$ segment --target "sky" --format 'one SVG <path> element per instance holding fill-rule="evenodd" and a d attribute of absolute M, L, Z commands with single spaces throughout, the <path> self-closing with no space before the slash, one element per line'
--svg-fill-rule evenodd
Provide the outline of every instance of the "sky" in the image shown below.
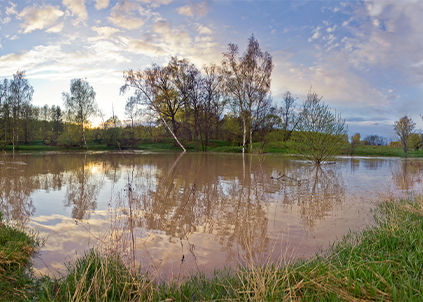
<path fill-rule="evenodd" d="M 241 52 L 245 50 L 252 33 L 259 42 L 261 49 L 272 54 L 274 65 L 271 90 L 275 103 L 280 102 L 284 93 L 289 90 L 297 99 L 298 106 L 302 103 L 310 87 L 323 97 L 322 101 L 345 118 L 350 136 L 358 131 L 363 137 L 374 134 L 386 137 L 390 141 L 396 139 L 392 123 L 407 114 L 415 122 L 417 131 L 422 130 L 423 96 L 423 1 L 410 0 L 322 1 L 246 1 L 118 0 L 81 0 L 45 1 L 0 0 L 0 79 L 9 78 L 18 70 L 24 70 L 30 83 L 34 87 L 33 104 L 40 106 L 46 104 L 63 106 L 62 92 L 69 92 L 71 79 L 84 78 L 94 87 L 97 103 L 108 118 L 112 115 L 112 108 L 120 119 L 124 120 L 124 105 L 130 94 L 120 95 L 119 88 L 124 84 L 123 71 L 129 69 L 142 70 L 155 64 L 166 65 L 172 56 L 188 59 L 199 68 L 212 63 L 220 64 L 229 43 L 237 44 Z"/>

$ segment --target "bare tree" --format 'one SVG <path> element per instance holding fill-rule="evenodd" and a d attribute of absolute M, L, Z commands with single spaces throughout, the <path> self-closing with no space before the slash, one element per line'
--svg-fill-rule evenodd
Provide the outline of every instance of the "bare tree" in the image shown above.
<path fill-rule="evenodd" d="M 13 75 L 13 79 L 10 83 L 10 96 L 12 105 L 13 121 L 13 151 L 14 149 L 14 142 L 16 137 L 16 147 L 19 148 L 19 125 L 21 112 L 21 108 L 24 103 L 31 103 L 34 91 L 33 87 L 29 83 L 28 79 L 25 78 L 25 71 L 18 71 Z"/>
<path fill-rule="evenodd" d="M 409 138 L 414 129 L 416 124 L 406 115 L 404 115 L 399 121 L 395 121 L 394 124 L 394 129 L 398 137 L 400 138 L 406 158 L 408 157 L 408 146 Z"/>
<path fill-rule="evenodd" d="M 84 143 L 88 151 L 85 135 L 85 127 L 91 117 L 95 115 L 97 111 L 97 105 L 95 99 L 96 94 L 93 88 L 86 80 L 82 79 L 72 79 L 70 86 L 70 94 L 66 92 L 62 92 L 62 96 L 64 103 L 65 108 L 68 112 L 68 116 L 72 122 L 80 124 L 81 130 L 81 149 Z"/>
<path fill-rule="evenodd" d="M 282 125 L 284 132 L 283 140 L 286 141 L 290 138 L 293 132 L 296 128 L 300 120 L 296 117 L 295 112 L 295 102 L 296 100 L 292 95 L 290 91 L 288 91 L 284 94 L 283 99 L 283 103 L 280 109 L 281 113 L 282 121 Z"/>
<path fill-rule="evenodd" d="M 347 132 L 347 128 L 345 126 L 345 121 L 341 118 L 340 114 L 332 113 L 327 105 L 321 102 L 322 97 L 319 97 L 311 88 L 308 92 L 307 99 L 304 101 L 300 115 L 300 120 L 297 133 L 299 142 L 301 142 L 303 148 L 298 150 L 306 159 L 311 160 L 318 164 L 324 161 L 330 160 L 337 153 L 341 146 L 344 136 Z"/>
<path fill-rule="evenodd" d="M 205 139 L 204 150 L 206 151 L 209 144 L 213 123 L 217 130 L 219 126 L 220 117 L 224 109 L 224 105 L 221 99 L 222 97 L 222 80 L 221 71 L 219 67 L 214 64 L 212 64 L 203 68 L 205 74 L 202 81 L 202 97 L 203 99 L 202 104 L 203 114 L 202 122 L 204 133 Z"/>
<path fill-rule="evenodd" d="M 131 127 L 130 138 L 132 147 L 133 149 L 135 144 L 134 129 L 134 120 L 138 117 L 140 112 L 138 108 L 137 107 L 139 103 L 138 97 L 132 96 L 127 99 L 127 101 L 125 105 L 125 115 L 131 123 Z"/>
<path fill-rule="evenodd" d="M 120 89 L 121 94 L 123 94 L 131 88 L 135 88 L 135 95 L 140 101 L 140 103 L 146 105 L 156 113 L 177 142 L 185 152 L 186 150 L 176 136 L 177 124 L 175 117 L 180 105 L 175 90 L 170 87 L 170 71 L 168 68 L 164 68 L 157 66 L 153 66 L 153 68 L 142 71 L 134 71 L 132 70 L 124 71 L 123 75 L 125 83 Z M 173 131 L 169 126 L 165 118 L 170 118 L 172 123 Z"/>
<path fill-rule="evenodd" d="M 246 132 L 248 127 L 250 140 L 250 152 L 252 152 L 252 137 L 253 111 L 260 107 L 260 103 L 263 102 L 270 91 L 271 79 L 271 73 L 273 69 L 272 56 L 267 52 L 262 53 L 257 40 L 252 35 L 249 39 L 249 43 L 246 51 L 242 57 L 238 57 L 239 53 L 238 46 L 234 44 L 229 43 L 227 52 L 223 53 L 224 59 L 222 62 L 226 91 L 232 98 L 238 107 L 239 105 L 243 126 L 243 147 L 242 152 L 244 152 L 246 141 Z"/>

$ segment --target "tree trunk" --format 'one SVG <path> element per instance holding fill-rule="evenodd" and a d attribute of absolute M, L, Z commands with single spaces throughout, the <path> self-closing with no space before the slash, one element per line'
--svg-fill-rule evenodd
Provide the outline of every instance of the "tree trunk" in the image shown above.
<path fill-rule="evenodd" d="M 183 150 L 185 153 L 186 151 L 186 149 L 184 147 L 179 141 L 176 136 L 170 128 L 164 118 L 160 115 L 160 116 L 162 120 L 165 125 L 165 126 L 170 132 L 174 138 L 175 140 L 180 146 Z"/>
<path fill-rule="evenodd" d="M 243 117 L 243 139 L 242 154 L 246 153 L 245 152 L 246 136 L 246 126 L 245 117 Z"/>
<path fill-rule="evenodd" d="M 249 128 L 250 132 L 249 130 L 250 142 L 250 154 L 254 153 L 253 152 L 253 147 L 252 132 L 252 125 L 251 125 L 252 123 L 250 122 L 250 130 Z"/>

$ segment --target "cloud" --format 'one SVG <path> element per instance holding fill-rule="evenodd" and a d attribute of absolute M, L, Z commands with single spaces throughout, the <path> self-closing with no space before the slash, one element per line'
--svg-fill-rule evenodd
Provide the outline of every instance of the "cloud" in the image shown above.
<path fill-rule="evenodd" d="M 210 9 L 209 4 L 205 1 L 200 2 L 202 3 L 191 3 L 185 6 L 180 7 L 176 9 L 179 14 L 192 17 L 192 16 L 196 16 L 200 17 L 204 16 L 208 13 Z"/>
<path fill-rule="evenodd" d="M 18 13 L 15 9 L 15 8 L 17 5 L 11 2 L 8 3 L 12 6 L 6 8 L 6 14 L 9 15 L 17 15 Z"/>
<path fill-rule="evenodd" d="M 166 5 L 170 4 L 173 0 L 155 0 L 151 1 L 147 0 L 144 2 L 151 3 L 151 7 L 156 8 L 162 5 Z"/>
<path fill-rule="evenodd" d="M 134 53 L 143 54 L 153 56 L 166 54 L 166 51 L 159 46 L 153 44 L 142 40 L 130 40 L 128 44 L 128 48 L 127 50 Z"/>
<path fill-rule="evenodd" d="M 308 42 L 311 42 L 313 40 L 318 39 L 321 35 L 320 31 L 321 27 L 319 26 L 318 26 L 311 32 L 313 33 L 312 37 L 308 39 Z"/>
<path fill-rule="evenodd" d="M 117 3 L 113 9 L 108 19 L 111 23 L 119 27 L 130 30 L 139 28 L 144 25 L 144 21 L 140 18 L 134 16 L 135 12 L 140 7 L 138 5 L 126 0 L 122 0 Z"/>
<path fill-rule="evenodd" d="M 423 41 L 421 38 L 421 32 L 423 32 L 423 24 L 420 19 L 423 14 L 423 3 L 418 1 L 402 1 L 389 0 L 385 1 L 368 1 L 365 9 L 357 9 L 355 12 L 355 18 L 360 22 L 360 26 L 348 28 L 352 37 L 342 39 L 344 42 L 344 50 L 348 55 L 351 65 L 358 69 L 363 70 L 371 67 L 386 70 L 394 68 L 397 72 L 401 72 L 405 76 L 416 76 L 418 81 L 423 80 L 423 60 Z"/>
<path fill-rule="evenodd" d="M 10 17 L 6 17 L 6 19 L 5 17 L 1 23 L 3 24 L 6 24 L 10 22 L 11 20 L 11 18 Z"/>
<path fill-rule="evenodd" d="M 107 38 L 108 38 L 114 35 L 115 33 L 120 32 L 122 31 L 118 29 L 106 26 L 102 27 L 92 26 L 94 27 L 91 27 L 92 30 L 97 32 L 100 36 Z"/>
<path fill-rule="evenodd" d="M 64 22 L 60 23 L 46 30 L 46 32 L 51 33 L 56 33 L 60 32 L 63 28 L 64 26 Z"/>
<path fill-rule="evenodd" d="M 16 35 L 13 36 L 9 39 L 12 40 L 16 40 L 20 38 Z"/>
<path fill-rule="evenodd" d="M 51 6 L 46 6 L 41 8 L 32 7 L 28 7 L 24 8 L 22 12 L 17 15 L 18 19 L 24 19 L 24 22 L 20 25 L 23 29 L 23 33 L 26 34 L 38 29 L 43 29 L 52 25 L 62 16 L 65 14 L 60 10 L 55 7 Z"/>
<path fill-rule="evenodd" d="M 99 10 L 104 9 L 108 7 L 110 3 L 110 0 L 96 0 L 96 2 L 95 6 L 97 10 Z"/>
<path fill-rule="evenodd" d="M 199 27 L 198 25 L 197 31 L 201 34 L 211 34 L 212 32 L 212 30 L 211 30 L 207 27 L 200 25 Z"/>
<path fill-rule="evenodd" d="M 31 50 L 18 53 L 11 53 L 0 57 L 0 76 L 7 76 L 14 73 L 17 65 L 20 69 L 30 71 L 32 78 L 48 79 L 53 81 L 57 80 L 70 79 L 85 76 L 95 77 L 105 82 L 115 78 L 116 64 L 126 63 L 130 61 L 122 54 L 124 50 L 121 45 L 106 41 L 91 41 L 82 39 L 78 37 L 67 37 L 58 43 L 46 46 L 42 45 L 35 46 Z M 75 48 L 75 45 L 86 45 L 82 47 Z"/>
<path fill-rule="evenodd" d="M 86 20 L 88 16 L 84 0 L 63 0 L 63 5 L 65 5 L 70 11 L 72 15 L 77 15 L 79 20 Z"/>

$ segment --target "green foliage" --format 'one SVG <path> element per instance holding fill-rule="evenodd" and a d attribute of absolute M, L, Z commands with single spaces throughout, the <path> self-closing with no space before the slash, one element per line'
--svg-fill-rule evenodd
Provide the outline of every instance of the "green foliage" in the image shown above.
<path fill-rule="evenodd" d="M 340 114 L 332 113 L 329 107 L 323 103 L 316 93 L 310 89 L 307 96 L 307 100 L 304 101 L 299 118 L 298 130 L 295 134 L 294 139 L 298 142 L 297 146 L 299 147 L 297 150 L 303 157 L 316 163 L 320 163 L 324 161 L 332 160 L 334 155 L 338 154 L 343 144 L 345 135 L 347 132 L 345 125 L 345 121 L 341 118 Z"/>
<path fill-rule="evenodd" d="M 417 133 L 412 133 L 409 137 L 409 147 L 415 151 L 418 151 L 421 146 L 422 146 L 423 140 L 423 135 L 421 135 Z"/>
<path fill-rule="evenodd" d="M 238 144 L 242 144 L 242 128 L 240 119 L 232 115 L 226 114 L 224 120 L 223 127 L 224 133 L 225 131 L 226 140 Z"/>
<path fill-rule="evenodd" d="M 81 129 L 75 124 L 67 124 L 66 127 L 67 129 L 59 136 L 58 141 L 58 145 L 67 148 L 79 146 L 81 145 Z"/>

